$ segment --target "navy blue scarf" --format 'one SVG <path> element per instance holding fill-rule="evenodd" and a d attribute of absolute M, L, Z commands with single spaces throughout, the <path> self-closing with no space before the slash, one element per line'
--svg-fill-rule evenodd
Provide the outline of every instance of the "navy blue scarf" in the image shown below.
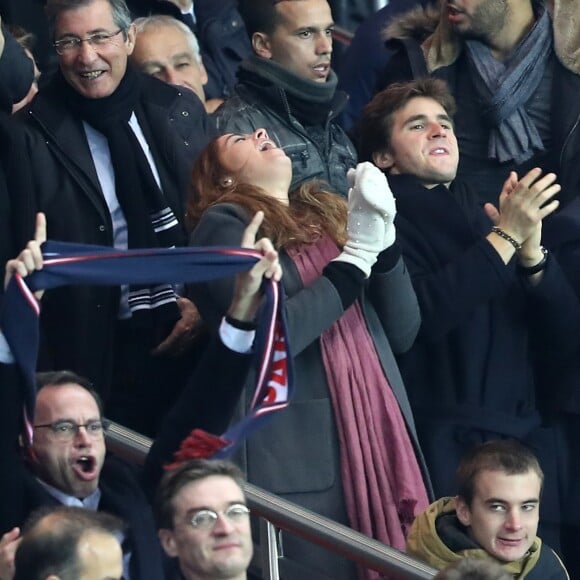
<path fill-rule="evenodd" d="M 40 306 L 33 293 L 37 290 L 76 284 L 110 285 L 159 283 L 169 279 L 177 283 L 200 282 L 233 275 L 251 268 L 262 256 L 255 250 L 231 247 L 118 250 L 106 247 L 48 241 L 43 245 L 44 267 L 24 279 L 15 273 L 6 291 L 0 314 L 0 325 L 24 378 L 25 397 L 24 419 L 26 440 L 31 443 L 33 434 L 32 425 L 36 396 L 35 374 L 39 341 L 39 323 Z M 221 456 L 230 455 L 239 442 L 259 425 L 264 418 L 287 406 L 292 394 L 292 372 L 285 320 L 283 313 L 283 295 L 278 282 L 269 280 L 264 283 L 265 300 L 254 346 L 258 379 L 252 406 L 247 417 L 227 431 L 222 437 L 229 442 L 227 449 L 222 450 Z"/>

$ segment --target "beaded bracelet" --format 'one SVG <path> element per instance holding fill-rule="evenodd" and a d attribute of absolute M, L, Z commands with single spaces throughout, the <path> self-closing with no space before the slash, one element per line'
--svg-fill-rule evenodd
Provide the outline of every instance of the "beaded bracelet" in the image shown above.
<path fill-rule="evenodd" d="M 516 252 L 521 250 L 522 246 L 519 242 L 500 228 L 494 225 L 491 230 L 494 233 L 507 241 L 515 248 Z"/>
<path fill-rule="evenodd" d="M 543 255 L 541 260 L 536 264 L 530 267 L 524 266 L 518 263 L 517 267 L 519 271 L 528 276 L 533 275 L 545 269 L 547 263 L 548 257 L 548 250 L 541 245 L 540 249 Z"/>

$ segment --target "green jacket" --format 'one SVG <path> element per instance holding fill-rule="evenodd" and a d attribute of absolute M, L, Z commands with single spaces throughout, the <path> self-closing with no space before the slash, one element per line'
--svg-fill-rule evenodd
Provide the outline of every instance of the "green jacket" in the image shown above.
<path fill-rule="evenodd" d="M 442 569 L 463 558 L 487 559 L 496 560 L 471 540 L 456 516 L 454 498 L 446 497 L 431 504 L 427 510 L 417 516 L 407 539 L 407 553 L 438 569 Z M 510 563 L 500 562 L 504 568 L 517 579 L 536 580 L 569 580 L 569 576 L 563 564 L 553 550 L 543 543 L 540 538 L 536 537 L 530 549 L 522 559 Z"/>

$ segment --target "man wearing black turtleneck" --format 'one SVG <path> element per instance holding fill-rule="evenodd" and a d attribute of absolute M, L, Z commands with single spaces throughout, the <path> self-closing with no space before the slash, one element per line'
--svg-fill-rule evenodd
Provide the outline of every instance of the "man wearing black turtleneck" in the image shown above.
<path fill-rule="evenodd" d="M 335 120 L 346 104 L 347 94 L 336 90 L 337 78 L 331 67 L 333 18 L 327 0 L 241 0 L 238 7 L 250 36 L 254 53 L 240 65 L 235 93 L 216 113 L 219 133 L 252 133 L 262 126 L 292 160 L 293 179 L 291 186 L 292 190 L 314 178 L 326 181 L 334 191 L 346 196 L 348 189 L 345 172 L 356 165 L 356 155 L 353 145 Z"/>

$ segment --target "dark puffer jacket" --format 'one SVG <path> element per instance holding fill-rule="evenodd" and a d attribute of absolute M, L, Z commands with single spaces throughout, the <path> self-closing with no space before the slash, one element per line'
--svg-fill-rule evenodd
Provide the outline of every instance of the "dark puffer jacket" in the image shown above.
<path fill-rule="evenodd" d="M 336 91 L 323 125 L 307 126 L 300 122 L 292 110 L 285 90 L 271 81 L 254 73 L 251 80 L 246 75 L 236 87 L 235 95 L 221 106 L 216 113 L 216 122 L 219 133 L 223 134 L 231 132 L 249 134 L 260 128 L 265 128 L 272 139 L 283 148 L 292 161 L 292 177 L 291 190 L 295 189 L 303 183 L 315 178 L 326 181 L 336 193 L 346 195 L 348 191 L 346 175 L 348 169 L 355 166 L 357 161 L 356 151 L 349 138 L 335 120 L 345 106 L 348 97 L 341 91 Z"/>

